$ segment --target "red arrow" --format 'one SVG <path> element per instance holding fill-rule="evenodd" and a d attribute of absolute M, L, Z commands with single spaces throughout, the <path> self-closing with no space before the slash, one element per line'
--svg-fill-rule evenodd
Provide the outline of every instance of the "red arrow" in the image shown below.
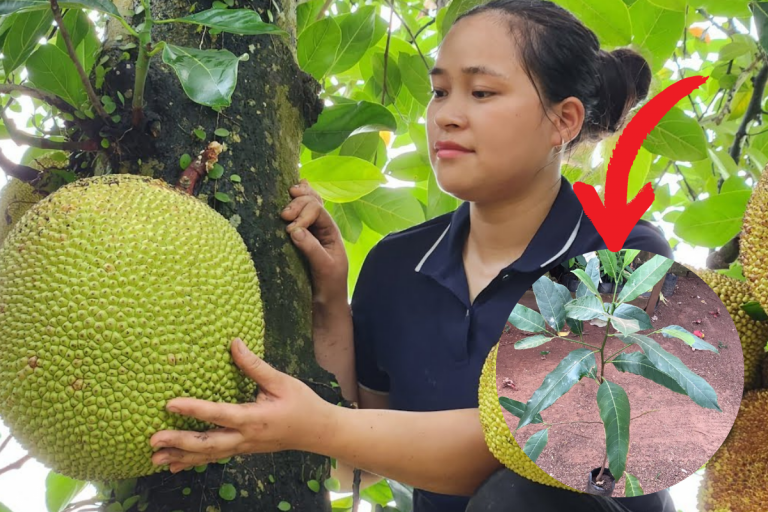
<path fill-rule="evenodd" d="M 573 188 L 586 213 L 605 242 L 608 249 L 613 252 L 621 250 L 629 234 L 645 212 L 649 209 L 655 198 L 651 183 L 646 183 L 634 199 L 627 204 L 627 193 L 629 174 L 633 163 L 641 146 L 648 135 L 673 106 L 698 87 L 707 81 L 709 77 L 691 76 L 672 84 L 646 103 L 637 113 L 625 128 L 617 143 L 607 168 L 605 190 L 605 206 L 601 201 L 595 187 L 581 182 L 574 183 Z"/>

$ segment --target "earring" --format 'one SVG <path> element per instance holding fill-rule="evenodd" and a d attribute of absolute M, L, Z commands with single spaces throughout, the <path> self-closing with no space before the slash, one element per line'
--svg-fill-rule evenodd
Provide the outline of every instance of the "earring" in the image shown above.
<path fill-rule="evenodd" d="M 560 133 L 561 137 L 561 144 L 558 146 L 556 146 L 556 152 L 558 152 L 562 151 L 564 144 L 565 144 L 564 139 L 562 135 L 562 133 Z"/>

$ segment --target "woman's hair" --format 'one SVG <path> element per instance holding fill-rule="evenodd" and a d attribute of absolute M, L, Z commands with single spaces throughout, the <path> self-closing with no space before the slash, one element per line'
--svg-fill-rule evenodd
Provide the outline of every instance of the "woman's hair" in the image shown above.
<path fill-rule="evenodd" d="M 468 10 L 456 18 L 456 22 L 463 18 L 482 13 L 496 13 L 507 15 L 499 20 L 507 22 L 511 34 L 517 42 L 524 70 L 531 80 L 544 107 L 572 96 L 578 98 L 585 106 L 585 118 L 581 132 L 572 139 L 572 145 L 584 139 L 598 140 L 621 129 L 629 111 L 647 96 L 651 80 L 651 70 L 646 60 L 634 50 L 623 48 L 608 52 L 601 49 L 596 35 L 571 13 L 550 1 L 540 0 L 493 0 Z"/>

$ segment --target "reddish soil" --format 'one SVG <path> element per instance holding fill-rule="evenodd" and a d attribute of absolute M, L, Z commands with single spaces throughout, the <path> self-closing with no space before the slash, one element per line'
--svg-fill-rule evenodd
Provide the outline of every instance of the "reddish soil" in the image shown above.
<path fill-rule="evenodd" d="M 673 294 L 657 304 L 652 323 L 655 329 L 670 325 L 679 325 L 690 331 L 699 330 L 705 334 L 704 340 L 719 349 L 719 354 L 709 351 L 693 350 L 681 340 L 657 334 L 650 336 L 667 351 L 679 358 L 687 367 L 707 381 L 716 391 L 721 412 L 701 407 L 686 396 L 674 392 L 643 377 L 618 371 L 613 365 L 606 366 L 606 378 L 622 386 L 629 397 L 631 410 L 630 441 L 627 471 L 637 477 L 645 494 L 665 489 L 687 478 L 705 463 L 719 448 L 730 430 L 737 414 L 743 391 L 743 358 L 740 342 L 732 320 L 716 294 L 691 272 L 689 277 L 679 277 Z M 548 443 L 536 463 L 555 478 L 576 489 L 584 490 L 588 471 L 601 465 L 605 456 L 605 435 L 596 400 L 598 382 L 585 377 L 541 414 L 546 423 L 569 423 L 550 427 Z M 557 339 L 532 349 L 516 350 L 512 344 L 531 335 L 512 327 L 509 333 L 502 335 L 497 362 L 497 388 L 500 395 L 526 403 L 545 378 L 569 352 L 584 346 Z M 605 330 L 585 322 L 584 342 L 601 346 Z M 541 429 L 541 425 L 528 425 L 515 434 L 521 448 L 529 437 Z M 625 344 L 610 336 L 606 345 L 606 355 L 614 353 Z M 520 420 L 504 409 L 505 418 L 512 431 Z M 614 497 L 624 496 L 625 477 L 615 484 Z M 505 378 L 513 379 L 516 389 L 502 386 Z M 718 308 L 721 313 L 717 318 L 708 313 Z M 640 347 L 632 346 L 624 352 L 640 351 Z M 539 352 L 547 350 L 549 354 L 542 356 Z M 700 319 L 700 324 L 691 323 Z"/>

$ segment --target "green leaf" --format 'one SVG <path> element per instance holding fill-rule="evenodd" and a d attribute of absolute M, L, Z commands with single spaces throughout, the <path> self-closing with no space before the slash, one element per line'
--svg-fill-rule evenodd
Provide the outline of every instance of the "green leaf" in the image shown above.
<path fill-rule="evenodd" d="M 399 93 L 402 87 L 402 79 L 398 64 L 390 52 L 386 61 L 386 88 L 385 105 L 392 103 Z M 376 98 L 381 99 L 383 91 L 383 82 L 385 57 L 384 52 L 376 52 L 371 56 L 373 74 L 371 83 Z"/>
<path fill-rule="evenodd" d="M 0 512 L 12 512 L 10 508 L 6 506 L 2 503 L 0 503 Z"/>
<path fill-rule="evenodd" d="M 386 479 L 383 479 L 378 482 L 361 490 L 360 498 L 372 504 L 382 505 L 383 507 L 393 500 L 393 494 Z"/>
<path fill-rule="evenodd" d="M 636 306 L 629 304 L 620 304 L 613 313 L 613 317 L 621 319 L 636 321 L 638 326 L 637 330 L 644 330 L 653 328 L 650 318 L 644 310 Z"/>
<path fill-rule="evenodd" d="M 581 320 L 577 320 L 570 318 L 566 318 L 566 324 L 570 327 L 572 334 L 579 335 L 583 333 L 583 323 Z"/>
<path fill-rule="evenodd" d="M 599 262 L 599 258 L 593 258 L 588 261 L 585 270 L 586 274 L 589 276 L 596 289 L 599 285 L 600 279 Z M 576 297 L 581 298 L 587 296 L 590 291 L 586 284 L 580 283 L 576 292 Z"/>
<path fill-rule="evenodd" d="M 325 17 L 308 26 L 298 37 L 297 48 L 297 57 L 300 68 L 307 73 L 312 75 L 315 79 L 322 83 L 323 78 L 333 64 L 338 50 L 341 44 L 342 34 L 339 26 L 333 17 Z"/>
<path fill-rule="evenodd" d="M 422 106 L 427 107 L 428 104 L 432 97 L 432 90 L 431 83 L 429 79 L 427 66 L 420 56 L 401 53 L 398 59 L 398 66 L 401 72 L 403 82 L 412 95 Z M 426 61 L 431 64 L 430 60 Z"/>
<path fill-rule="evenodd" d="M 341 39 L 334 62 L 329 70 L 329 74 L 340 74 L 357 64 L 371 46 L 375 27 L 376 15 L 376 7 L 372 5 L 362 5 L 354 13 L 342 14 L 335 17 L 341 34 Z"/>
<path fill-rule="evenodd" d="M 324 108 L 316 123 L 304 131 L 302 143 L 314 152 L 327 153 L 337 148 L 352 134 L 384 130 L 397 131 L 397 123 L 392 113 L 385 107 L 379 104 L 366 101 L 361 101 L 354 103 L 343 103 Z"/>
<path fill-rule="evenodd" d="M 23 64 L 39 44 L 39 40 L 52 30 L 53 15 L 51 9 L 20 13 L 6 34 L 2 50 L 3 56 L 3 67 L 7 77 Z"/>
<path fill-rule="evenodd" d="M 48 512 L 62 512 L 85 487 L 89 483 L 87 482 L 73 479 L 57 473 L 53 471 L 49 471 L 46 480 L 46 506 Z"/>
<path fill-rule="evenodd" d="M 123 510 L 128 511 L 140 500 L 141 496 L 139 495 L 135 495 L 130 497 L 124 501 L 122 503 Z"/>
<path fill-rule="evenodd" d="M 546 428 L 537 432 L 530 437 L 523 448 L 524 453 L 535 463 L 540 454 L 546 446 L 548 441 L 548 428 Z"/>
<path fill-rule="evenodd" d="M 584 24 L 595 32 L 601 44 L 609 46 L 624 46 L 630 44 L 632 37 L 632 26 L 628 9 L 622 0 L 601 0 L 597 2 L 589 0 L 556 0 L 555 2 L 577 16 Z"/>
<path fill-rule="evenodd" d="M 222 177 L 225 170 L 223 166 L 219 163 L 215 163 L 212 169 L 208 172 L 207 177 L 210 179 L 214 180 L 218 179 Z"/>
<path fill-rule="evenodd" d="M 227 483 L 222 485 L 219 489 L 218 493 L 221 498 L 227 501 L 232 501 L 237 497 L 237 493 L 236 489 L 233 484 Z"/>
<path fill-rule="evenodd" d="M 596 295 L 588 295 L 583 297 L 573 300 L 565 304 L 564 309 L 567 316 L 572 319 L 586 321 L 596 318 L 604 318 L 606 314 L 604 310 L 602 301 Z"/>
<path fill-rule="evenodd" d="M 567 392 L 582 378 L 595 368 L 596 363 L 593 351 L 586 349 L 576 349 L 568 354 L 558 365 L 555 369 L 546 376 L 542 384 L 528 401 L 523 415 L 516 429 L 517 431 L 531 422 L 534 416 L 553 404 L 556 400 Z"/>
<path fill-rule="evenodd" d="M 224 128 L 219 128 L 214 131 L 215 136 L 226 137 L 230 135 L 230 131 Z"/>
<path fill-rule="evenodd" d="M 112 0 L 62 0 L 58 2 L 60 7 L 65 8 L 84 8 L 96 10 L 122 19 Z M 9 14 L 20 11 L 30 11 L 50 9 L 50 0 L 4 0 L 0 5 L 0 15 Z"/>
<path fill-rule="evenodd" d="M 524 412 L 526 405 L 523 403 L 516 400 L 505 397 L 499 397 L 499 401 L 501 406 L 515 416 L 521 418 Z M 536 414 L 531 422 L 532 424 L 543 423 L 543 420 L 540 414 Z"/>
<path fill-rule="evenodd" d="M 584 270 L 578 269 L 571 270 L 585 286 L 593 293 L 597 296 L 600 296 L 596 285 L 591 276 L 588 275 Z"/>
<path fill-rule="evenodd" d="M 608 276 L 614 281 L 618 278 L 620 271 L 617 260 L 616 253 L 609 250 L 599 250 L 597 253 L 602 266 L 603 273 Z"/>
<path fill-rule="evenodd" d="M 533 333 L 546 332 L 546 325 L 543 316 L 538 312 L 519 303 L 517 303 L 514 307 L 508 318 L 508 321 L 517 328 L 524 331 Z"/>
<path fill-rule="evenodd" d="M 752 2 L 752 10 L 757 33 L 758 35 L 758 40 L 763 48 L 763 49 L 768 50 L 768 2 Z"/>
<path fill-rule="evenodd" d="M 62 18 L 65 27 L 70 37 L 73 47 L 77 48 L 86 35 L 91 31 L 91 23 L 86 12 L 79 9 L 74 9 L 66 12 Z M 58 33 L 55 43 L 65 54 L 68 51 L 63 37 Z"/>
<path fill-rule="evenodd" d="M 424 212 L 418 200 L 410 194 L 408 190 L 401 188 L 397 189 L 381 187 L 352 203 L 356 212 L 362 221 L 372 229 L 383 235 L 408 228 L 425 221 Z"/>
<path fill-rule="evenodd" d="M 694 402 L 703 407 L 716 410 L 722 412 L 717 402 L 717 395 L 714 389 L 701 377 L 694 373 L 684 365 L 680 359 L 664 350 L 657 342 L 648 337 L 637 334 L 625 335 L 616 335 L 625 343 L 637 343 L 654 366 L 671 377 L 684 389 L 686 393 Z"/>
<path fill-rule="evenodd" d="M 445 8 L 438 10 L 438 16 L 436 20 L 438 26 L 440 30 L 440 34 L 441 40 L 447 34 L 458 16 L 475 6 L 485 3 L 483 0 L 452 0 Z M 441 14 L 444 16 L 440 19 Z"/>
<path fill-rule="evenodd" d="M 328 490 L 334 492 L 339 492 L 340 488 L 340 484 L 339 480 L 334 477 L 327 478 L 329 479 L 324 480 L 324 487 Z"/>
<path fill-rule="evenodd" d="M 655 256 L 635 270 L 628 279 L 618 297 L 618 301 L 623 302 L 630 302 L 642 294 L 652 289 L 659 281 L 665 277 L 666 273 L 674 263 L 674 260 L 665 257 L 660 255 Z"/>
<path fill-rule="evenodd" d="M 755 301 L 750 301 L 741 305 L 741 309 L 745 311 L 753 320 L 758 321 L 764 321 L 768 320 L 768 315 L 763 309 L 759 302 Z"/>
<path fill-rule="evenodd" d="M 637 256 L 640 252 L 640 250 L 632 249 L 626 249 L 624 255 L 623 265 L 622 269 L 628 267 Z"/>
<path fill-rule="evenodd" d="M 648 57 L 654 73 L 660 70 L 671 56 L 682 37 L 685 26 L 685 7 L 686 0 L 673 0 L 666 3 L 683 3 L 683 9 L 669 10 L 669 7 L 654 5 L 665 0 L 637 0 L 629 9 L 633 34 L 633 43 Z"/>
<path fill-rule="evenodd" d="M 285 501 L 280 501 L 277 508 L 282 511 L 286 511 L 291 510 L 291 504 Z"/>
<path fill-rule="evenodd" d="M 120 502 L 114 502 L 109 504 L 106 508 L 105 512 L 124 512 L 122 505 Z"/>
<path fill-rule="evenodd" d="M 705 9 L 709 15 L 715 16 L 742 17 L 750 17 L 751 13 L 748 7 L 750 0 L 692 0 L 691 3 L 697 7 Z"/>
<path fill-rule="evenodd" d="M 459 199 L 442 191 L 439 186 L 436 179 L 435 173 L 430 170 L 427 184 L 428 194 L 427 217 L 431 219 L 440 215 L 456 210 L 460 203 Z"/>
<path fill-rule="evenodd" d="M 27 60 L 26 67 L 29 74 L 29 79 L 37 88 L 59 96 L 73 106 L 79 108 L 88 98 L 76 68 L 70 57 L 54 45 L 41 45 Z"/>
<path fill-rule="evenodd" d="M 217 200 L 224 203 L 228 203 L 231 202 L 231 198 L 226 193 L 222 192 L 217 192 L 213 195 Z"/>
<path fill-rule="evenodd" d="M 433 171 L 429 163 L 424 161 L 423 157 L 415 150 L 410 152 L 402 153 L 391 159 L 385 168 L 385 173 L 399 180 L 417 182 L 427 180 Z"/>
<path fill-rule="evenodd" d="M 553 339 L 551 336 L 539 335 L 528 337 L 518 341 L 514 345 L 515 349 L 520 350 L 534 348 L 540 346 Z"/>
<path fill-rule="evenodd" d="M 189 154 L 185 153 L 180 157 L 179 163 L 181 168 L 182 169 L 186 169 L 190 164 L 192 160 L 192 158 Z"/>
<path fill-rule="evenodd" d="M 311 480 L 307 482 L 308 487 L 314 492 L 316 493 L 320 491 L 320 485 L 318 481 L 316 480 Z"/>
<path fill-rule="evenodd" d="M 194 129 L 193 132 L 196 137 L 201 140 L 205 140 L 206 136 L 206 134 L 204 130 L 200 129 Z"/>
<path fill-rule="evenodd" d="M 746 208 L 751 195 L 751 190 L 729 192 L 716 195 L 689 204 L 675 222 L 674 233 L 691 245 L 712 248 L 720 247 L 734 237 L 741 229 Z"/>
<path fill-rule="evenodd" d="M 354 243 L 357 241 L 362 229 L 362 222 L 356 212 L 353 205 L 349 203 L 336 203 L 326 200 L 324 205 L 326 209 L 332 217 L 338 226 L 343 238 L 350 243 Z"/>
<path fill-rule="evenodd" d="M 695 161 L 707 158 L 707 143 L 705 135 L 697 120 L 687 115 L 684 111 L 677 107 L 673 107 L 661 120 L 649 134 L 643 143 L 643 147 L 649 151 L 677 161 Z"/>
<path fill-rule="evenodd" d="M 688 0 L 649 0 L 651 4 L 655 5 L 662 8 L 671 10 L 684 12 L 687 4 L 688 4 Z M 640 2 L 638 1 L 632 4 L 633 6 Z M 632 18 L 634 28 L 634 22 L 635 18 Z M 632 11 L 630 8 L 630 14 Z"/>
<path fill-rule="evenodd" d="M 564 286 L 553 282 L 546 276 L 541 276 L 533 285 L 533 290 L 539 311 L 549 325 L 556 331 L 562 331 L 565 324 L 566 311 L 565 306 L 572 298 L 568 289 Z"/>
<path fill-rule="evenodd" d="M 698 350 L 706 350 L 719 353 L 716 348 L 682 327 L 677 325 L 670 325 L 661 329 L 662 334 L 667 337 L 671 336 L 680 339 L 690 346 Z"/>
<path fill-rule="evenodd" d="M 187 96 L 196 103 L 211 107 L 228 107 L 231 102 L 231 96 L 236 86 L 239 58 L 227 50 L 202 50 L 177 46 L 166 43 L 162 53 L 163 62 L 171 66 L 177 75 Z"/>
<path fill-rule="evenodd" d="M 608 462 L 611 473 L 617 480 L 621 478 L 625 470 L 629 447 L 630 407 L 628 397 L 624 389 L 619 385 L 604 379 L 597 392 L 597 399 L 600 416 L 604 425 Z"/>
<path fill-rule="evenodd" d="M 634 319 L 627 319 L 609 315 L 608 317 L 610 321 L 612 326 L 618 331 L 625 335 L 634 333 L 640 330 L 639 322 Z"/>
<path fill-rule="evenodd" d="M 643 490 L 637 478 L 625 471 L 625 497 L 629 497 L 640 496 L 644 494 Z"/>
<path fill-rule="evenodd" d="M 379 168 L 367 161 L 356 157 L 337 156 L 329 155 L 311 161 L 301 166 L 300 171 L 301 177 L 307 180 L 312 188 L 318 192 L 323 199 L 339 203 L 355 201 L 375 190 L 386 180 Z"/>
<path fill-rule="evenodd" d="M 687 395 L 686 391 L 670 376 L 656 368 L 647 356 L 641 352 L 632 352 L 620 354 L 610 361 L 620 371 L 635 374 L 646 378 L 679 394 Z"/>
<path fill-rule="evenodd" d="M 256 11 L 249 9 L 210 9 L 180 18 L 176 18 L 168 21 L 197 24 L 217 29 L 224 32 L 242 35 L 253 35 L 268 34 L 273 35 L 288 36 L 288 33 L 281 29 L 277 25 L 263 22 L 260 15 Z"/>

